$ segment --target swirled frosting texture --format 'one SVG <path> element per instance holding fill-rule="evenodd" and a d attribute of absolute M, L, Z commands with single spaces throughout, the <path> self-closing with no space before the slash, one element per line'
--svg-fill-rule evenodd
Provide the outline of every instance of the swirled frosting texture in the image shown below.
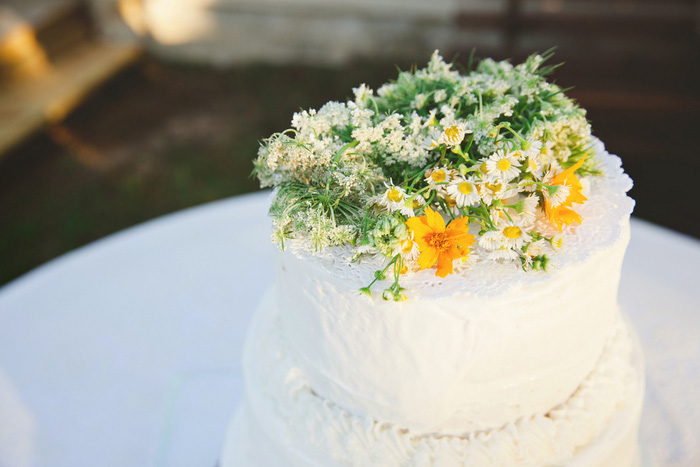
<path fill-rule="evenodd" d="M 623 256 L 629 237 L 629 216 L 635 203 L 625 195 L 632 182 L 622 171 L 618 157 L 607 154 L 599 142 L 597 148 L 605 176 L 589 180 L 588 201 L 579 209 L 584 224 L 565 234 L 565 247 L 553 255 L 554 271 L 526 273 L 510 264 L 484 263 L 440 280 L 429 270 L 410 275 L 402 282 L 411 292 L 410 300 L 397 304 L 363 296 L 357 292 L 382 264 L 371 259 L 359 264 L 348 264 L 346 251 L 337 247 L 315 257 L 293 246 L 279 256 L 276 301 L 281 311 L 281 329 L 293 359 L 315 393 L 354 414 L 393 423 L 418 435 L 470 436 L 548 412 L 569 398 L 598 362 L 617 312 L 617 292 Z M 546 424 L 527 433 L 547 433 Z"/>

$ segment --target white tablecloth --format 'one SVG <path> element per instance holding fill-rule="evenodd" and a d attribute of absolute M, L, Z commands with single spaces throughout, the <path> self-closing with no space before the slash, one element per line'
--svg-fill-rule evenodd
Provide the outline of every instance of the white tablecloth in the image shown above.
<path fill-rule="evenodd" d="M 0 466 L 215 466 L 227 423 L 240 399 L 239 363 L 243 338 L 253 309 L 272 280 L 273 247 L 269 241 L 269 223 L 266 217 L 267 193 L 257 193 L 205 205 L 160 218 L 116 234 L 56 259 L 0 289 Z M 700 315 L 700 242 L 638 220 L 632 222 L 632 238 L 623 269 L 619 300 L 637 328 L 645 348 L 647 367 L 647 392 L 641 434 L 645 459 L 652 465 L 700 465 Z"/>

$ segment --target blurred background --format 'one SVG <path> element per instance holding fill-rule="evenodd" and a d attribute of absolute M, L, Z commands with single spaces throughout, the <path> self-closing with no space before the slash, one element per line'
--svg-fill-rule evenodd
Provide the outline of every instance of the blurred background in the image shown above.
<path fill-rule="evenodd" d="M 0 285 L 54 257 L 116 231 L 169 212 L 259 189 L 250 173 L 260 140 L 289 126 L 293 112 L 303 108 L 317 108 L 329 100 L 344 100 L 360 82 L 375 88 L 411 65 L 423 66 L 435 48 L 448 60 L 465 62 L 474 47 L 478 56 L 520 61 L 533 52 L 558 47 L 554 60 L 565 62 L 552 77 L 588 110 L 595 134 L 604 141 L 609 151 L 622 157 L 625 169 L 635 181 L 636 216 L 700 239 L 700 211 L 696 205 L 700 149 L 700 0 L 238 0 L 5 0 L 0 5 Z"/>

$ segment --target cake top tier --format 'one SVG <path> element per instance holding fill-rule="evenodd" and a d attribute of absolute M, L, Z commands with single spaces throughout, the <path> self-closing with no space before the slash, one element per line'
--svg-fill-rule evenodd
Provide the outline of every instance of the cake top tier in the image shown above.
<path fill-rule="evenodd" d="M 376 265 L 376 273 L 367 273 L 365 294 L 376 281 L 391 277 L 382 297 L 401 301 L 406 298 L 402 284 L 414 281 L 419 271 L 431 268 L 440 279 L 461 270 L 460 276 L 468 276 L 470 270 L 499 268 L 504 264 L 529 271 L 546 269 L 554 251 L 568 245 L 587 220 L 586 204 L 590 198 L 604 196 L 630 214 L 633 204 L 624 194 L 632 183 L 621 171 L 618 158 L 600 159 L 601 146 L 592 136 L 584 111 L 563 94 L 562 89 L 544 78 L 554 67 L 545 65 L 550 55 L 534 55 L 518 66 L 486 59 L 477 64 L 470 58 L 465 74 L 455 70 L 435 52 L 425 69 L 400 73 L 396 81 L 381 86 L 376 93 L 364 85 L 354 89 L 354 98 L 344 103 L 329 102 L 320 109 L 295 113 L 290 130 L 271 136 L 260 148 L 255 171 L 262 185 L 276 188 L 271 209 L 274 227 L 273 239 L 283 247 L 291 243 L 313 254 L 322 255 L 331 246 L 334 256 L 341 251 L 348 261 Z M 602 174 L 609 178 L 605 184 L 586 181 Z M 610 186 L 614 189 L 598 191 L 598 186 Z"/>
<path fill-rule="evenodd" d="M 602 142 L 595 140 L 593 145 L 603 176 L 583 178 L 584 192 L 588 199 L 578 210 L 584 222 L 575 228 L 566 229 L 558 236 L 562 246 L 549 254 L 551 258 L 547 270 L 523 271 L 518 263 L 506 261 L 494 261 L 484 256 L 478 244 L 473 247 L 468 262 L 458 264 L 453 273 L 443 278 L 435 276 L 435 271 L 431 269 L 414 271 L 401 276 L 401 284 L 406 290 L 411 299 L 442 299 L 454 296 L 468 296 L 485 298 L 505 296 L 513 290 L 545 286 L 556 276 L 568 269 L 578 267 L 598 252 L 618 251 L 623 252 L 627 244 L 628 219 L 635 203 L 626 193 L 632 186 L 632 179 L 622 170 L 620 158 L 607 152 Z M 383 269 L 387 259 L 381 255 L 367 255 L 355 261 L 351 261 L 356 254 L 355 246 L 349 244 L 327 247 L 320 251 L 309 251 L 305 238 L 289 239 L 284 246 L 287 252 L 305 260 L 310 268 L 306 273 L 313 274 L 321 270 L 324 277 L 332 278 L 337 286 L 344 283 L 343 290 L 351 288 L 358 289 L 367 283 L 377 269 Z M 596 274 L 609 274 L 601 270 Z"/>

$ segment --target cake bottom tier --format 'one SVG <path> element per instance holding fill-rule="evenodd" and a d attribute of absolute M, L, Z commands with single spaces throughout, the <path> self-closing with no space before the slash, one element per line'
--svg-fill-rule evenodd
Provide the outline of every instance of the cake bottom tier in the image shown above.
<path fill-rule="evenodd" d="M 629 324 L 621 315 L 596 367 L 568 400 L 546 413 L 517 421 L 494 430 L 473 433 L 460 437 L 436 434 L 417 436 L 397 425 L 372 419 L 370 414 L 354 414 L 315 394 L 287 351 L 277 323 L 278 312 L 268 294 L 254 316 L 244 349 L 244 400 L 229 428 L 222 454 L 220 467 L 245 466 L 303 466 L 380 465 L 384 466 L 521 465 L 630 466 L 638 464 L 638 431 L 643 395 L 643 358 L 638 340 Z"/>

